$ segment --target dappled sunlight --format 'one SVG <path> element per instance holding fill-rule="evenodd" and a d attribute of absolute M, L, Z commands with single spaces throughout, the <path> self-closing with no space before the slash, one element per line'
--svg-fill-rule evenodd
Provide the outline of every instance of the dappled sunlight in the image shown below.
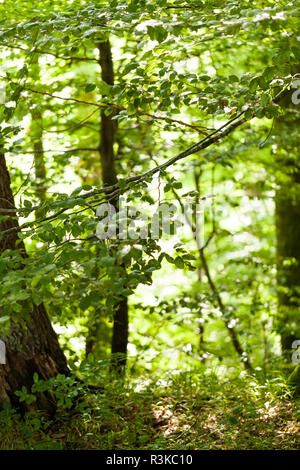
<path fill-rule="evenodd" d="M 115 460 L 118 451 L 205 450 L 287 450 L 300 448 L 299 408 L 300 386 L 300 177 L 299 154 L 300 57 L 299 12 L 294 2 L 267 0 L 263 2 L 239 1 L 119 0 L 0 0 L 0 449 L 57 450 L 103 450 L 115 452 L 109 465 L 129 463 L 136 469 L 138 461 Z"/>

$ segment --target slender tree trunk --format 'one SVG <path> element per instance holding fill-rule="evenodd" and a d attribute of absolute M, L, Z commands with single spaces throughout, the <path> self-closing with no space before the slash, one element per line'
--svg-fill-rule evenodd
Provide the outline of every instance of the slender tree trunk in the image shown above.
<path fill-rule="evenodd" d="M 38 97 L 35 95 L 31 107 L 31 113 L 30 136 L 31 141 L 34 154 L 34 158 L 35 180 L 34 184 L 35 192 L 37 198 L 41 204 L 46 201 L 46 193 L 47 189 L 46 184 L 46 169 L 44 157 L 43 136 L 43 117 L 40 103 Z M 31 61 L 31 76 L 38 82 L 40 74 L 38 59 L 38 54 L 34 54 Z M 36 212 L 36 218 L 43 216 L 43 210 L 39 208 Z"/>
<path fill-rule="evenodd" d="M 101 161 L 103 185 L 112 185 L 118 182 L 114 159 L 114 149 L 116 122 L 111 119 L 113 114 L 107 115 L 104 109 L 101 113 L 100 142 L 99 150 Z M 123 297 L 116 307 L 114 315 L 111 349 L 111 354 L 120 354 L 121 356 L 114 361 L 115 368 L 126 366 L 126 360 L 128 337 L 128 301 L 127 297 Z M 110 85 L 114 85 L 114 75 L 110 41 L 106 41 L 98 44 L 99 52 L 99 63 L 101 70 L 102 80 Z M 109 202 L 117 208 L 117 199 Z"/>
<path fill-rule="evenodd" d="M 290 363 L 292 343 L 297 339 L 300 339 L 299 322 L 300 300 L 300 200 L 294 201 L 290 194 L 290 188 L 292 187 L 300 192 L 300 173 L 298 169 L 298 176 L 296 172 L 291 179 L 290 185 L 280 185 L 276 193 L 276 222 L 277 244 L 277 271 L 278 293 L 278 321 L 282 350 L 284 356 Z"/>
<path fill-rule="evenodd" d="M 35 193 L 37 198 L 41 204 L 46 201 L 46 170 L 44 158 L 43 140 L 42 121 L 42 113 L 38 105 L 36 105 L 37 107 L 31 110 L 31 114 L 32 118 L 30 129 L 30 134 L 34 155 L 35 181 L 34 188 L 35 186 Z M 42 217 L 44 212 L 40 209 L 36 211 L 36 217 Z"/>
<path fill-rule="evenodd" d="M 26 329 L 17 324 L 13 324 L 9 333 L 5 338 L 6 350 L 6 363 L 0 366 L 0 405 L 7 401 L 18 406 L 18 400 L 14 392 L 25 386 L 29 391 L 33 382 L 33 375 L 36 371 L 40 378 L 46 380 L 54 376 L 58 373 L 67 374 L 68 370 L 65 357 L 59 345 L 57 336 L 52 327 L 43 304 L 37 306 L 33 304 L 30 314 L 30 318 L 27 322 Z M 15 213 L 9 213 L 10 217 L 4 221 L 0 222 L 0 255 L 5 250 L 20 250 L 24 259 L 27 257 L 24 244 L 18 237 L 18 222 Z M 15 205 L 13 196 L 10 186 L 10 178 L 7 168 L 4 155 L 0 153 L 0 216 L 7 215 L 6 209 L 13 209 Z M 56 406 L 55 400 L 50 392 L 38 394 L 37 399 L 30 407 L 54 413 Z M 28 409 L 27 405 L 23 402 L 23 409 Z"/>
<path fill-rule="evenodd" d="M 232 342 L 233 346 L 243 363 L 245 367 L 250 373 L 254 370 L 249 359 L 241 344 L 235 328 L 230 326 L 230 322 L 226 314 L 226 307 L 223 303 L 222 298 L 212 278 L 204 251 L 209 242 L 212 238 L 208 239 L 205 246 L 201 247 L 197 234 L 197 228 L 193 220 L 186 216 L 186 220 L 191 230 L 199 254 L 199 258 L 201 262 L 201 268 L 206 277 L 211 290 L 218 304 L 220 310 L 226 327 Z M 198 204 L 200 200 L 199 198 L 200 192 L 199 180 L 196 176 L 195 180 L 196 188 L 198 195 L 196 198 L 196 204 Z M 173 193 L 180 205 L 184 214 L 183 203 L 178 193 L 173 188 Z M 213 221 L 213 232 L 211 236 L 212 237 L 215 230 L 215 221 Z M 198 270 L 198 278 L 201 282 L 201 277 Z M 201 329 L 200 331 L 200 342 L 201 340 Z"/>
<path fill-rule="evenodd" d="M 99 149 L 100 153 L 102 172 L 102 177 L 104 185 L 112 185 L 118 182 L 114 161 L 115 157 L 114 153 L 114 149 L 116 122 L 111 119 L 114 113 L 106 114 L 106 109 L 102 109 L 101 114 L 100 139 L 100 145 Z M 111 49 L 109 41 L 106 41 L 98 44 L 99 52 L 99 63 L 101 70 L 101 76 L 103 81 L 110 85 L 114 85 L 114 75 L 112 57 Z"/>
<path fill-rule="evenodd" d="M 283 357 L 289 363 L 291 362 L 292 348 L 293 341 L 300 338 L 299 316 L 300 306 L 300 176 L 299 153 L 299 126 L 298 109 L 295 113 L 295 106 L 292 102 L 291 94 L 287 94 L 282 103 L 286 111 L 284 116 L 276 120 L 274 129 L 277 139 L 276 161 L 278 165 L 277 188 L 275 200 L 276 231 L 277 243 L 277 272 L 278 294 L 278 330 L 280 334 Z"/>

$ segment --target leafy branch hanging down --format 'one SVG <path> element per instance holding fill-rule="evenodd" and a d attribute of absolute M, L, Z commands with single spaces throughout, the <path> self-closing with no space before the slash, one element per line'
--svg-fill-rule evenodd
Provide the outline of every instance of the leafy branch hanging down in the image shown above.
<path fill-rule="evenodd" d="M 125 107 L 112 104 L 99 104 L 92 102 L 76 99 L 77 98 L 62 97 L 43 91 L 39 91 L 28 87 L 22 86 L 22 87 L 17 83 L 10 81 L 10 83 L 19 87 L 23 92 L 23 90 L 57 99 L 65 101 L 76 102 L 76 103 L 88 105 L 96 107 L 100 109 L 112 109 L 118 111 L 126 111 Z M 137 109 L 136 114 L 141 116 L 145 116 L 151 119 L 156 120 L 161 120 L 170 123 L 178 124 L 192 129 L 200 133 L 200 134 L 207 135 L 207 131 L 205 131 L 197 126 L 172 118 L 168 117 L 160 116 L 142 111 Z M 1 76 L 2 79 L 9 80 L 5 77 Z"/>
<path fill-rule="evenodd" d="M 79 196 L 71 197 L 55 203 L 55 207 L 63 207 L 53 214 L 47 217 L 23 224 L 19 229 L 22 230 L 31 227 L 37 223 L 47 222 L 55 219 L 72 207 L 79 205 L 85 205 L 85 200 L 102 194 L 105 198 L 90 201 L 90 204 L 103 202 L 108 200 L 107 198 L 114 198 L 117 194 L 122 194 L 129 190 L 131 183 L 142 183 L 157 173 L 162 172 L 175 163 L 208 147 L 215 143 L 218 143 L 237 128 L 249 120 L 244 116 L 248 108 L 229 120 L 223 125 L 204 138 L 199 142 L 194 144 L 187 149 L 159 165 L 139 175 L 130 177 L 113 185 L 93 190 Z M 278 103 L 288 91 L 285 87 L 273 99 L 273 103 Z M 36 210 L 41 206 L 35 206 L 27 210 L 27 214 Z M 12 209 L 24 212 L 24 208 L 20 209 Z M 86 210 L 91 208 L 87 206 Z M 52 208 L 49 206 L 48 211 Z M 14 228 L 9 230 L 15 230 Z"/>

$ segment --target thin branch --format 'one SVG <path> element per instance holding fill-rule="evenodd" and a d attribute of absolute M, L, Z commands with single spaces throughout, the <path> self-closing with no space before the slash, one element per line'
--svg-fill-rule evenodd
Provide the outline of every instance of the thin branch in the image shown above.
<path fill-rule="evenodd" d="M 158 165 L 142 174 L 130 177 L 125 180 L 125 187 L 120 188 L 119 183 L 114 185 L 108 186 L 90 191 L 80 196 L 77 196 L 72 199 L 79 200 L 86 199 L 101 194 L 112 195 L 124 192 L 130 189 L 129 184 L 134 182 L 137 183 L 141 182 L 151 177 L 158 172 L 164 170 L 175 163 L 210 146 L 214 143 L 219 142 L 225 137 L 248 120 L 244 117 L 240 117 L 246 112 L 243 111 L 228 121 L 222 126 L 197 143 L 160 165 Z M 64 208 L 47 218 L 36 222 L 41 222 L 53 219 L 68 210 L 68 208 Z M 289 91 L 285 88 L 277 94 L 273 100 L 274 103 L 279 102 L 282 97 Z M 29 226 L 29 224 L 25 222 L 18 230 Z M 6 231 L 6 233 L 16 229 L 13 228 Z M 18 209 L 25 211 L 24 207 L 23 209 Z"/>
<path fill-rule="evenodd" d="M 203 6 L 201 5 L 169 5 L 163 8 L 166 9 L 190 9 L 203 8 Z"/>
<path fill-rule="evenodd" d="M 75 99 L 77 98 L 62 97 L 52 94 L 48 92 L 36 90 L 29 87 L 23 86 L 23 90 L 29 91 L 33 93 L 43 95 L 48 97 L 65 101 L 75 102 L 80 104 L 84 104 L 96 107 L 102 109 L 114 109 L 118 111 L 124 111 L 128 110 L 124 107 L 112 104 L 99 104 L 83 100 Z M 155 120 L 160 120 L 177 124 L 190 128 L 200 133 L 200 134 L 207 135 L 208 133 L 199 127 L 173 118 L 161 116 L 137 110 L 136 114 L 141 116 L 145 116 Z M 1 79 L 8 80 L 6 77 L 0 76 Z M 11 83 L 16 84 L 15 82 L 9 81 Z"/>
<path fill-rule="evenodd" d="M 67 61 L 90 61 L 97 62 L 96 58 L 81 57 L 65 56 L 59 56 L 59 55 L 49 51 L 44 51 L 36 48 L 35 52 L 42 54 L 54 56 L 55 58 Z M 2 41 L 1 46 L 13 49 L 17 49 L 25 51 L 29 51 L 32 49 L 20 46 L 8 44 Z"/>
<path fill-rule="evenodd" d="M 55 153 L 69 153 L 81 151 L 99 151 L 99 149 L 98 147 L 94 148 L 88 148 L 82 147 L 84 148 L 79 148 L 59 149 L 51 149 L 45 150 L 42 152 L 47 153 L 45 152 L 50 153 L 48 152 Z M 37 152 L 29 151 L 23 151 L 22 149 L 19 151 L 7 150 L 8 153 L 12 153 L 19 154 L 19 153 L 26 154 L 41 153 L 42 151 L 35 151 Z"/>
<path fill-rule="evenodd" d="M 63 129 L 53 130 L 48 130 L 43 127 L 41 127 L 42 130 L 48 133 L 54 133 L 65 132 L 75 128 L 79 127 L 91 118 L 99 109 L 95 109 L 97 110 L 94 110 L 87 116 L 78 122 L 70 126 Z"/>
<path fill-rule="evenodd" d="M 211 276 L 209 268 L 204 251 L 213 238 L 215 233 L 214 230 L 210 235 L 205 244 L 201 247 L 200 245 L 195 226 L 186 213 L 186 211 L 183 211 L 185 215 L 186 220 L 192 232 L 193 237 L 196 243 L 198 252 L 201 260 L 202 265 L 210 287 L 212 292 L 216 299 L 220 310 L 221 311 L 223 320 L 227 330 L 231 338 L 234 348 L 240 357 L 247 370 L 253 371 L 252 366 L 248 358 L 241 345 L 237 334 L 233 326 L 230 326 L 230 322 L 227 317 L 226 312 L 226 308 L 223 303 L 222 298 Z M 182 209 L 184 206 L 180 196 L 175 189 L 172 189 L 174 195 L 178 201 Z"/>
<path fill-rule="evenodd" d="M 174 157 L 142 174 L 130 177 L 125 180 L 126 186 L 125 188 L 120 188 L 119 183 L 117 184 L 90 191 L 82 195 L 73 198 L 80 200 L 89 198 L 99 194 L 105 194 L 109 195 L 121 193 L 129 189 L 128 183 L 129 184 L 134 182 L 137 183 L 151 177 L 155 174 L 164 170 L 178 161 L 198 152 L 208 147 L 226 136 L 236 128 L 245 122 L 245 118 L 238 119 L 236 122 L 232 122 L 239 117 L 241 113 L 235 118 L 233 118 L 225 124 L 205 138 Z M 68 208 L 63 208 L 51 216 L 50 216 L 42 220 L 36 222 L 42 222 L 52 220 L 68 210 Z M 28 224 L 24 224 L 21 228 L 25 228 Z M 24 208 L 20 210 L 24 210 Z"/>

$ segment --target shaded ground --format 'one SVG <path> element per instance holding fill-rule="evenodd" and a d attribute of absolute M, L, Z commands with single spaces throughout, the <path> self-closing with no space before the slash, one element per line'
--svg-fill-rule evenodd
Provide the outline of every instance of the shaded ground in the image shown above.
<path fill-rule="evenodd" d="M 262 385 L 250 379 L 220 382 L 214 377 L 194 377 L 180 376 L 167 387 L 160 387 L 153 383 L 143 390 L 136 393 L 132 385 L 116 381 L 107 383 L 101 392 L 85 394 L 84 399 L 70 410 L 61 407 L 53 420 L 47 420 L 44 416 L 28 413 L 23 421 L 13 410 L 8 409 L 0 413 L 0 449 L 147 449 L 152 450 L 173 449 L 300 449 L 300 417 L 299 400 L 292 400 L 287 389 L 277 381 Z"/>

